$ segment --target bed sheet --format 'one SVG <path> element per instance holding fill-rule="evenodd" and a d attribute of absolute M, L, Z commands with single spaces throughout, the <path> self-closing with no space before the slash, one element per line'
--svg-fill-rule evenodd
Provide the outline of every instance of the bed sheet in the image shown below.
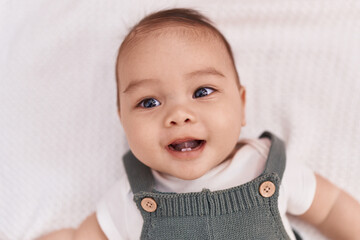
<path fill-rule="evenodd" d="M 128 148 L 116 111 L 115 62 L 118 47 L 129 28 L 144 15 L 156 10 L 173 7 L 194 7 L 210 17 L 228 39 L 233 49 L 240 77 L 247 90 L 247 125 L 243 130 L 242 137 L 256 137 L 264 130 L 270 130 L 284 139 L 287 146 L 288 161 L 303 162 L 341 187 L 360 200 L 360 113 L 359 109 L 360 99 L 360 1 L 327 0 L 303 1 L 273 0 L 181 1 L 113 1 L 77 0 L 50 1 L 46 0 L 20 1 L 1 0 L 0 5 L 0 235 L 0 240 L 32 239 L 44 233 L 60 228 L 77 226 L 94 208 L 101 197 L 123 172 L 121 156 Z M 314 228 L 293 219 L 292 223 L 306 239 L 324 239 Z"/>

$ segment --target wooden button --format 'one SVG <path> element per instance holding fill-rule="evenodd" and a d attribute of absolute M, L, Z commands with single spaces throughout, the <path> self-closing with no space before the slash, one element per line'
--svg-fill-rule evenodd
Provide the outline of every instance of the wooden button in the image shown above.
<path fill-rule="evenodd" d="M 141 204 L 142 208 L 147 212 L 152 212 L 156 211 L 157 207 L 157 204 L 154 199 L 150 198 L 144 198 L 143 200 L 142 198 Z"/>
<path fill-rule="evenodd" d="M 271 181 L 267 181 L 263 182 L 260 186 L 259 191 L 262 196 L 266 198 L 270 197 L 275 193 L 276 187 Z"/>

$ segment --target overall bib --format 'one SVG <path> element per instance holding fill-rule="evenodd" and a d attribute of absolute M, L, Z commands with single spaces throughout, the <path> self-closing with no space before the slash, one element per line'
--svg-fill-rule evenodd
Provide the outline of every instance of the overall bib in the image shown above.
<path fill-rule="evenodd" d="M 215 191 L 204 189 L 200 192 L 183 193 L 159 192 L 154 189 L 154 179 L 150 169 L 135 158 L 130 151 L 124 157 L 124 164 L 133 194 L 144 221 L 141 235 L 141 239 L 168 240 L 175 239 L 188 240 L 222 239 L 227 240 L 238 239 L 271 240 L 290 239 L 282 223 L 278 208 L 279 189 L 286 162 L 284 143 L 274 135 L 265 131 L 259 138 L 265 137 L 271 139 L 271 145 L 265 168 L 261 175 L 249 182 L 242 185 L 223 190 Z"/>

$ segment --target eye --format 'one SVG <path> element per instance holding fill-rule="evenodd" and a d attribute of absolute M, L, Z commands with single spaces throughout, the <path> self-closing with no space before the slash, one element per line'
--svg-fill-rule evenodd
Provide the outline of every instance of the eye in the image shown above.
<path fill-rule="evenodd" d="M 157 100 L 153 98 L 149 98 L 142 100 L 138 105 L 139 107 L 146 108 L 152 108 L 160 105 L 160 102 Z"/>
<path fill-rule="evenodd" d="M 208 95 L 209 95 L 215 91 L 213 88 L 207 87 L 204 87 L 197 89 L 194 94 L 193 97 L 193 98 L 197 98 L 204 97 Z"/>

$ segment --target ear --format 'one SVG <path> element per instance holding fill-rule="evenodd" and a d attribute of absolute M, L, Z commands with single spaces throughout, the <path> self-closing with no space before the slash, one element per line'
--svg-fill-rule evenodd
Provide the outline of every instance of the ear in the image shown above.
<path fill-rule="evenodd" d="M 240 85 L 239 89 L 239 93 L 241 102 L 241 112 L 242 116 L 240 117 L 242 117 L 241 122 L 242 127 L 246 125 L 246 116 L 245 112 L 246 102 L 246 90 L 244 86 Z"/>

